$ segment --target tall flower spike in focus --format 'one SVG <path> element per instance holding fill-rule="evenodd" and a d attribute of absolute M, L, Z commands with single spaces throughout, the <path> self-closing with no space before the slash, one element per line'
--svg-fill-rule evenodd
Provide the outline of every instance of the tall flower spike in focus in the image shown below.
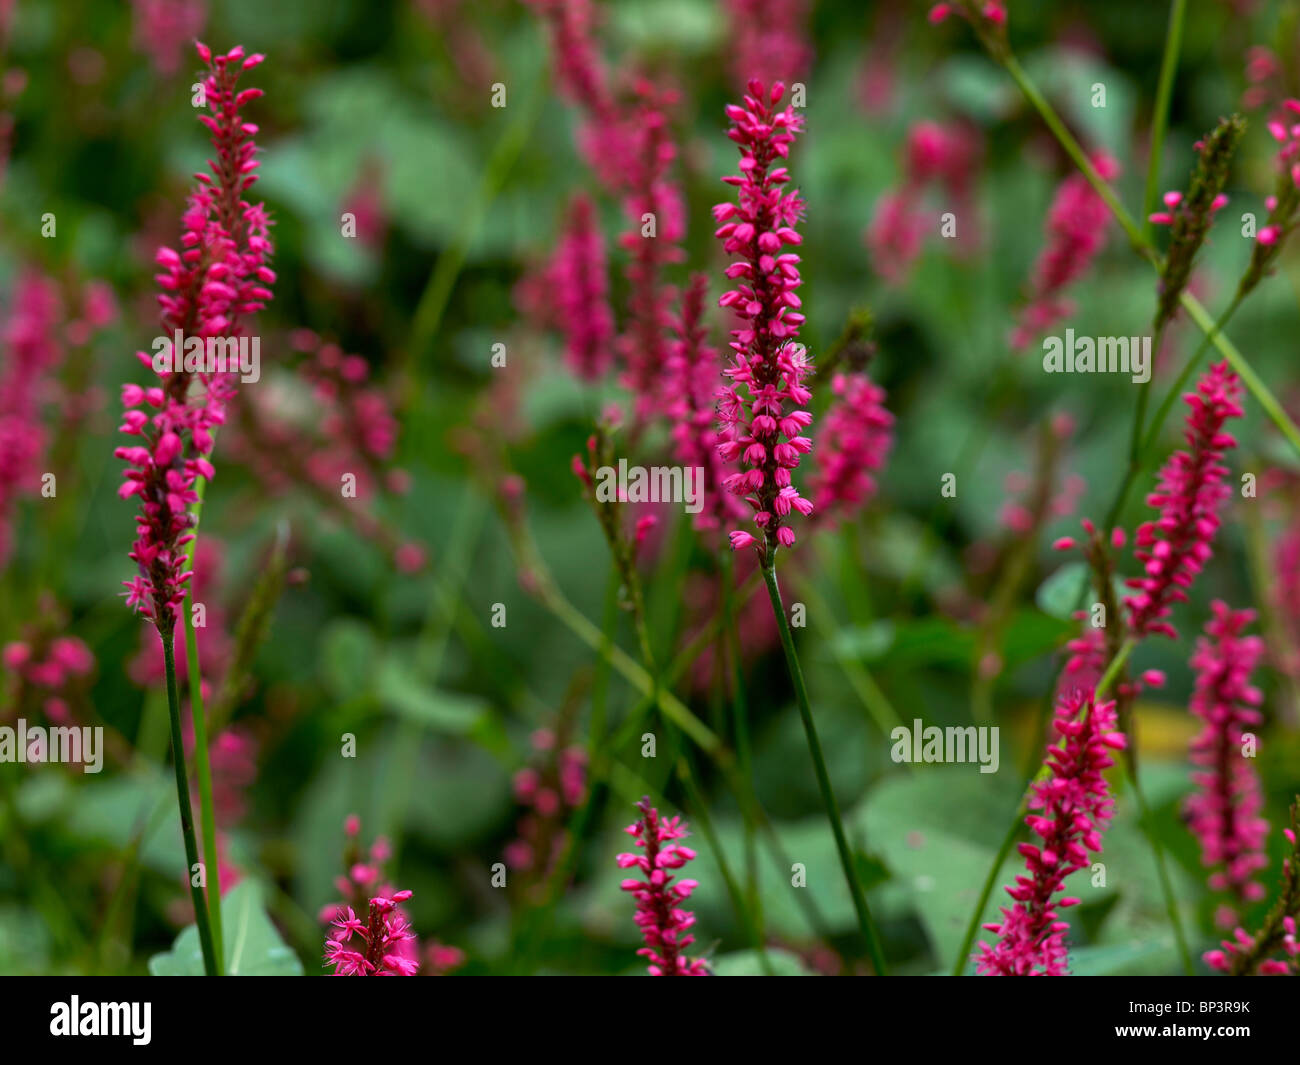
<path fill-rule="evenodd" d="M 216 58 L 202 43 L 195 45 L 209 72 L 203 83 L 209 113 L 198 117 L 210 131 L 217 158 L 209 161 L 213 176 L 201 173 L 182 220 L 181 252 L 166 247 L 158 251 L 161 318 L 167 336 L 201 341 L 206 353 L 231 348 L 209 342 L 242 336 L 241 321 L 263 308 L 275 276 L 267 264 L 273 248 L 268 238 L 269 220 L 262 204 L 250 205 L 243 197 L 257 178 L 254 140 L 258 127 L 242 118 L 240 108 L 263 95 L 260 89 L 236 90 L 241 73 L 262 63 L 262 55 L 245 56 L 242 47 Z M 182 353 L 174 352 L 173 369 L 160 373 L 157 386 L 123 385 L 124 416 L 121 431 L 140 440 L 137 444 L 118 448 L 114 454 L 128 463 L 119 496 L 141 498 L 136 541 L 129 555 L 139 568 L 139 575 L 127 583 L 127 602 L 153 621 L 164 641 L 170 638 L 184 596 L 186 547 L 192 539 L 189 508 L 198 498 L 195 485 L 199 476 L 210 480 L 214 471 L 209 459 L 216 429 L 224 422 L 226 405 L 235 393 L 240 368 L 207 368 L 192 372 L 176 368 Z M 152 368 L 153 357 L 140 351 L 137 358 Z"/>
<path fill-rule="evenodd" d="M 674 873 L 695 857 L 694 850 L 677 842 L 688 834 L 679 817 L 663 819 L 646 797 L 636 803 L 643 816 L 626 829 L 643 853 L 621 853 L 616 860 L 620 869 L 638 868 L 646 879 L 627 878 L 621 882 L 621 889 L 633 894 L 637 903 L 636 921 L 647 944 L 636 953 L 649 959 L 648 971 L 651 976 L 710 976 L 706 963 L 700 959 L 688 959 L 683 952 L 695 941 L 689 930 L 695 922 L 694 914 L 679 908 L 697 886 L 697 881 L 689 879 L 675 880 Z"/>
<path fill-rule="evenodd" d="M 1128 579 L 1125 584 L 1136 591 L 1124 599 L 1133 636 L 1162 633 L 1176 639 L 1176 630 L 1167 620 L 1173 603 L 1187 600 L 1186 590 L 1212 554 L 1212 545 L 1219 523 L 1218 508 L 1231 491 L 1223 480 L 1228 471 L 1221 461 L 1226 450 L 1236 446 L 1235 438 L 1223 429 L 1228 418 L 1242 416 L 1240 383 L 1226 361 L 1212 365 L 1199 382 L 1195 392 L 1184 397 L 1191 409 L 1184 434 L 1188 449 L 1175 452 L 1162 468 L 1155 491 L 1147 496 L 1147 504 L 1160 510 L 1160 516 L 1139 526 L 1135 539 L 1135 557 L 1143 566 L 1144 576 Z"/>
<path fill-rule="evenodd" d="M 1203 865 L 1213 870 L 1208 881 L 1211 890 L 1229 893 L 1237 907 L 1223 907 L 1218 914 L 1218 924 L 1230 928 L 1237 922 L 1239 906 L 1262 899 L 1266 890 L 1253 876 L 1269 864 L 1263 846 L 1270 825 L 1258 814 L 1264 804 L 1259 778 L 1249 758 L 1243 757 L 1243 733 L 1255 729 L 1263 720 L 1258 708 L 1263 694 L 1249 682 L 1250 674 L 1264 653 L 1262 638 L 1241 633 L 1254 617 L 1252 610 L 1233 611 L 1222 601 L 1213 602 L 1213 614 L 1190 662 L 1196 672 L 1196 684 L 1190 710 L 1205 723 L 1191 745 L 1191 761 L 1198 769 L 1192 775 L 1198 790 L 1186 800 L 1185 810 L 1189 828 L 1200 840 Z"/>
<path fill-rule="evenodd" d="M 793 227 L 804 215 L 804 202 L 796 190 L 782 190 L 790 178 L 787 167 L 772 165 L 785 158 L 804 121 L 792 106 L 775 111 L 785 89 L 779 81 L 768 91 L 761 81 L 753 80 L 743 106 L 729 105 L 725 111 L 733 124 L 727 135 L 741 148 L 740 175 L 721 179 L 738 188 L 738 203 L 726 202 L 713 208 L 724 250 L 737 259 L 725 271 L 739 285 L 718 299 L 743 321 L 732 333 L 733 360 L 724 373 L 733 383 L 720 392 L 720 453 L 727 463 L 741 462 L 745 468 L 726 478 L 727 489 L 750 503 L 762 539 L 740 529 L 730 532 L 731 545 L 738 549 L 757 542 L 763 558 L 770 558 L 778 545 L 789 546 L 795 542 L 794 529 L 785 522 L 793 509 L 807 516 L 813 507 L 794 487 L 791 474 L 813 443 L 801 433 L 813 422 L 807 409 L 812 395 L 802 382 L 812 368 L 803 346 L 794 342 L 805 317 L 800 311 L 798 255 L 781 250 L 803 240 Z"/>
<path fill-rule="evenodd" d="M 1114 807 L 1103 772 L 1114 764 L 1109 752 L 1125 748 L 1125 737 L 1116 729 L 1115 702 L 1094 703 L 1092 691 L 1073 691 L 1058 700 L 1054 726 L 1061 743 L 1049 745 L 1044 765 L 1048 773 L 1033 784 L 1025 822 L 1041 840 L 1041 845 L 1022 843 L 1018 847 L 1027 864 L 1027 874 L 1017 876 L 1015 886 L 1006 889 L 1014 901 L 1012 908 L 1002 908 L 1003 921 L 982 926 L 999 937 L 995 944 L 981 941 L 975 964 L 980 975 L 1067 975 L 1069 954 L 1064 939 L 1070 925 L 1058 917 L 1058 909 L 1079 904 L 1078 897 L 1055 898 L 1068 875 L 1088 866 L 1090 854 L 1102 851 L 1102 835 L 1109 823 Z"/>
<path fill-rule="evenodd" d="M 1224 119 L 1197 145 L 1198 161 L 1187 194 L 1169 192 L 1164 196 L 1165 211 L 1152 214 L 1149 220 L 1153 223 L 1172 227 L 1170 242 L 1162 265 L 1159 283 L 1159 302 L 1155 323 L 1156 330 L 1173 317 L 1177 310 L 1179 297 L 1187 285 L 1195 259 L 1207 236 L 1216 214 L 1229 200 L 1223 193 L 1232 159 L 1245 128 L 1245 122 L 1239 115 Z"/>

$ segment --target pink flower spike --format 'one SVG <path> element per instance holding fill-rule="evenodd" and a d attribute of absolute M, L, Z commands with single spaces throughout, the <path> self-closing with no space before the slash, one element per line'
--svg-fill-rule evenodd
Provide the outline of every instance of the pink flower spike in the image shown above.
<path fill-rule="evenodd" d="M 999 937 L 996 943 L 981 942 L 975 961 L 981 975 L 1065 975 L 1068 970 L 1068 951 L 1064 941 L 1069 924 L 1056 918 L 1056 907 L 1066 903 L 1054 900 L 1068 875 L 1089 865 L 1089 854 L 1102 851 L 1102 835 L 1114 810 L 1104 772 L 1114 764 L 1108 752 L 1123 746 L 1123 736 L 1116 731 L 1115 702 L 1094 703 L 1091 689 L 1064 694 L 1057 704 L 1055 726 L 1060 745 L 1049 745 L 1044 764 L 1048 772 L 1033 784 L 1026 823 L 1043 845 L 1020 844 L 1028 869 L 1007 891 L 1014 905 L 1002 908 L 1003 921 L 984 926 Z"/>
<path fill-rule="evenodd" d="M 686 826 L 676 817 L 663 819 L 647 797 L 636 803 L 642 817 L 626 829 L 643 853 L 618 855 L 619 868 L 638 867 L 647 879 L 624 879 L 620 887 L 634 895 L 637 907 L 635 920 L 646 944 L 638 953 L 648 959 L 650 975 L 706 976 L 710 974 L 704 960 L 688 958 L 684 952 L 695 940 L 688 931 L 695 919 L 692 913 L 681 908 L 680 904 L 693 890 L 696 881 L 683 880 L 675 884 L 673 870 L 679 869 L 695 857 L 695 851 L 676 842 L 687 836 Z"/>

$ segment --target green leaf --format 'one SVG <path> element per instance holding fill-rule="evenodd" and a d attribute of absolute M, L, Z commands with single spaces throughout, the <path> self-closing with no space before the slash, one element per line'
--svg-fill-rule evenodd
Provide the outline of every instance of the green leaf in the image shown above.
<path fill-rule="evenodd" d="M 1089 568 L 1085 562 L 1076 560 L 1064 565 L 1043 581 L 1037 590 L 1035 600 L 1041 610 L 1051 616 L 1068 621 L 1076 609 L 1086 601 L 1090 579 Z"/>
<path fill-rule="evenodd" d="M 221 906 L 225 953 L 224 973 L 231 976 L 303 976 L 303 967 L 297 956 L 282 940 L 263 909 L 260 887 L 255 881 L 244 880 L 223 896 Z M 189 925 L 178 935 L 170 952 L 154 955 L 148 962 L 149 973 L 156 976 L 203 976 L 202 954 L 196 925 Z"/>
<path fill-rule="evenodd" d="M 321 674 L 330 693 L 340 701 L 350 700 L 370 691 L 373 678 L 373 665 L 379 654 L 377 641 L 369 626 L 350 618 L 343 618 L 331 622 L 323 632 L 320 642 Z"/>
<path fill-rule="evenodd" d="M 438 689 L 422 680 L 410 664 L 394 656 L 389 656 L 380 668 L 377 683 L 377 693 L 384 706 L 394 713 L 440 732 L 462 735 L 472 732 L 487 713 L 487 705 L 478 699 Z"/>

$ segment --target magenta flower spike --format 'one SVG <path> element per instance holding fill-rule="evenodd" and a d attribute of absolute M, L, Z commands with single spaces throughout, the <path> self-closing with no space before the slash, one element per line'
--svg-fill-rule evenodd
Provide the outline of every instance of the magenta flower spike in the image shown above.
<path fill-rule="evenodd" d="M 351 906 L 342 907 L 331 923 L 333 929 L 326 941 L 324 955 L 327 964 L 334 967 L 333 976 L 413 976 L 418 972 L 419 962 L 405 947 L 415 936 L 399 906 L 413 895 L 410 890 L 402 890 L 389 897 L 373 897 L 368 900 L 368 912 L 364 920 L 358 917 Z"/>
<path fill-rule="evenodd" d="M 1015 885 L 1006 888 L 1015 905 L 1002 909 L 1003 921 L 982 926 L 999 937 L 997 943 L 982 942 L 975 961 L 981 975 L 1065 975 L 1068 971 L 1068 951 L 1064 940 L 1070 924 L 1059 919 L 1058 910 L 1080 903 L 1073 897 L 1056 898 L 1068 875 L 1087 866 L 1090 854 L 1102 851 L 1102 837 L 1114 809 L 1103 772 L 1114 764 L 1109 752 L 1125 748 L 1126 738 L 1117 730 L 1115 702 L 1094 703 L 1092 692 L 1074 690 L 1059 699 L 1054 724 L 1060 743 L 1049 746 L 1044 764 L 1048 774 L 1033 784 L 1026 823 L 1041 840 L 1041 845 L 1022 843 L 1018 847 L 1027 864 L 1027 874 L 1017 876 Z"/>
<path fill-rule="evenodd" d="M 682 868 L 695 857 L 695 851 L 677 842 L 688 834 L 679 817 L 663 819 L 646 797 L 636 804 L 643 817 L 626 829 L 643 853 L 619 853 L 617 863 L 621 869 L 637 868 L 646 879 L 627 878 L 621 882 L 621 889 L 634 895 L 637 905 L 636 923 L 640 927 L 646 945 L 636 953 L 649 959 L 648 971 L 651 976 L 704 976 L 710 973 L 704 960 L 687 958 L 683 952 L 695 941 L 689 930 L 695 922 L 694 914 L 681 908 L 698 883 L 690 879 L 675 880 L 674 871 Z"/>
<path fill-rule="evenodd" d="M 1176 630 L 1167 620 L 1173 603 L 1187 600 L 1186 590 L 1212 554 L 1212 544 L 1220 521 L 1217 510 L 1230 491 L 1223 479 L 1228 472 L 1222 461 L 1225 450 L 1237 446 L 1234 437 L 1223 429 L 1227 419 L 1242 416 L 1240 383 L 1225 361 L 1212 366 L 1185 400 L 1191 408 L 1185 427 L 1186 450 L 1176 451 L 1162 468 L 1155 491 L 1147 496 L 1147 503 L 1161 512 L 1159 517 L 1138 527 L 1135 539 L 1135 557 L 1143 566 L 1144 576 L 1127 579 L 1126 585 L 1136 591 L 1124 599 L 1133 636 L 1162 633 L 1176 639 Z"/>
<path fill-rule="evenodd" d="M 245 56 L 242 47 L 216 58 L 201 42 L 196 47 L 209 72 L 203 84 L 209 114 L 198 116 L 211 134 L 216 157 L 208 162 L 214 176 L 201 173 L 182 220 L 181 251 L 163 247 L 158 253 L 161 317 L 166 336 L 203 341 L 241 336 L 241 321 L 262 308 L 275 276 L 267 264 L 272 250 L 264 206 L 248 204 L 243 196 L 256 180 L 255 125 L 243 119 L 239 109 L 262 95 L 261 89 L 236 89 L 241 73 L 260 64 L 262 55 Z M 238 382 L 238 364 L 221 372 L 209 369 L 185 370 L 174 361 L 153 386 L 125 385 L 121 391 L 125 412 L 120 431 L 139 440 L 114 452 L 128 464 L 119 496 L 140 498 L 136 540 L 130 554 L 140 573 L 127 583 L 127 603 L 152 620 L 164 639 L 169 638 L 186 591 L 185 550 L 192 539 L 189 506 L 197 501 L 196 480 L 215 474 L 208 456 Z M 153 357 L 139 351 L 141 362 L 153 367 Z"/>
<path fill-rule="evenodd" d="M 731 308 L 742 324 L 732 331 L 733 360 L 724 373 L 733 382 L 720 392 L 721 454 L 726 463 L 742 463 L 743 469 L 726 478 L 726 488 L 750 504 L 761 539 L 741 529 L 729 533 L 733 549 L 757 543 L 764 557 L 795 542 L 794 529 L 786 522 L 793 509 L 808 516 L 813 506 L 793 485 L 791 474 L 813 443 L 803 432 L 811 423 L 811 392 L 802 384 L 812 365 L 803 347 L 795 342 L 804 317 L 800 310 L 798 255 L 782 250 L 803 240 L 793 227 L 804 215 L 804 201 L 796 190 L 784 191 L 790 172 L 782 163 L 804 121 L 792 106 L 776 111 L 785 89 L 779 81 L 769 89 L 754 79 L 742 106 L 729 105 L 726 114 L 733 124 L 727 135 L 741 148 L 740 175 L 722 178 L 738 189 L 738 201 L 716 205 L 713 212 L 720 225 L 715 234 L 735 260 L 725 272 L 738 286 L 721 297 L 718 305 Z"/>
<path fill-rule="evenodd" d="M 1260 782 L 1251 761 L 1243 755 L 1243 734 L 1264 721 L 1257 708 L 1263 701 L 1262 693 L 1249 682 L 1250 674 L 1265 652 L 1261 637 L 1243 635 L 1243 629 L 1255 618 L 1252 610 L 1233 611 L 1222 601 L 1214 601 L 1213 613 L 1190 661 L 1197 674 L 1190 710 L 1205 723 L 1190 747 L 1191 762 L 1199 769 L 1192 774 L 1197 790 L 1184 805 L 1189 828 L 1200 840 L 1203 865 L 1210 869 L 1209 886 L 1214 891 L 1229 893 L 1237 907 L 1264 898 L 1265 888 L 1254 875 L 1269 864 L 1263 846 L 1270 825 L 1258 815 L 1264 804 Z M 1240 916 L 1235 907 L 1225 905 L 1217 915 L 1222 927 L 1233 928 Z"/>

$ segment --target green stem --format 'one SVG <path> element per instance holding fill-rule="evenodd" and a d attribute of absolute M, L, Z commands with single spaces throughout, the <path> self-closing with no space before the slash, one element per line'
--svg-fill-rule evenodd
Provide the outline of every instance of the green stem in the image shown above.
<path fill-rule="evenodd" d="M 186 878 L 189 883 L 206 976 L 216 976 L 218 972 L 207 907 L 202 888 L 195 884 L 194 872 L 200 864 L 193 822 L 185 760 L 173 643 L 175 631 L 159 632 L 163 647 L 173 758 L 182 833 L 187 860 Z"/>
<path fill-rule="evenodd" d="M 858 874 L 855 860 L 847 840 L 839 808 L 831 784 L 791 632 L 785 612 L 775 570 L 775 560 L 770 554 L 763 564 L 763 573 L 777 624 L 824 807 L 834 836 L 841 864 L 861 929 L 877 974 L 886 975 L 884 954 Z"/>
<path fill-rule="evenodd" d="M 732 707 L 741 786 L 757 801 L 754 779 L 748 705 L 746 695 L 736 619 L 734 579 L 734 555 L 724 551 L 721 575 L 724 628 L 724 659 L 729 662 L 733 693 Z M 764 921 L 759 881 L 755 826 L 749 803 L 742 803 L 745 865 L 749 911 L 754 925 L 755 945 L 765 970 L 771 975 L 766 955 Z"/>
<path fill-rule="evenodd" d="M 1149 241 L 1153 231 L 1149 218 L 1154 208 L 1159 189 L 1159 174 L 1172 94 L 1172 90 L 1180 52 L 1186 8 L 1186 0 L 1172 0 L 1165 46 L 1159 78 L 1153 123 L 1148 170 L 1143 203 L 1143 216 L 1146 236 Z"/>
<path fill-rule="evenodd" d="M 224 955 L 221 916 L 221 897 L 219 859 L 216 844 L 215 818 L 206 719 L 202 689 L 202 675 L 196 634 L 193 624 L 192 576 L 186 587 L 183 620 L 188 672 L 189 692 L 194 741 L 194 753 L 200 805 L 200 817 L 205 865 L 206 892 L 216 964 L 220 976 Z M 197 499 L 191 508 L 194 538 L 188 543 L 182 572 L 192 575 L 199 520 L 206 490 L 206 479 L 200 477 L 195 484 Z"/>
<path fill-rule="evenodd" d="M 1131 636 L 1125 639 L 1096 685 L 1093 697 L 1094 702 L 1100 701 L 1105 693 L 1118 676 L 1131 654 L 1137 643 L 1136 639 Z"/>

